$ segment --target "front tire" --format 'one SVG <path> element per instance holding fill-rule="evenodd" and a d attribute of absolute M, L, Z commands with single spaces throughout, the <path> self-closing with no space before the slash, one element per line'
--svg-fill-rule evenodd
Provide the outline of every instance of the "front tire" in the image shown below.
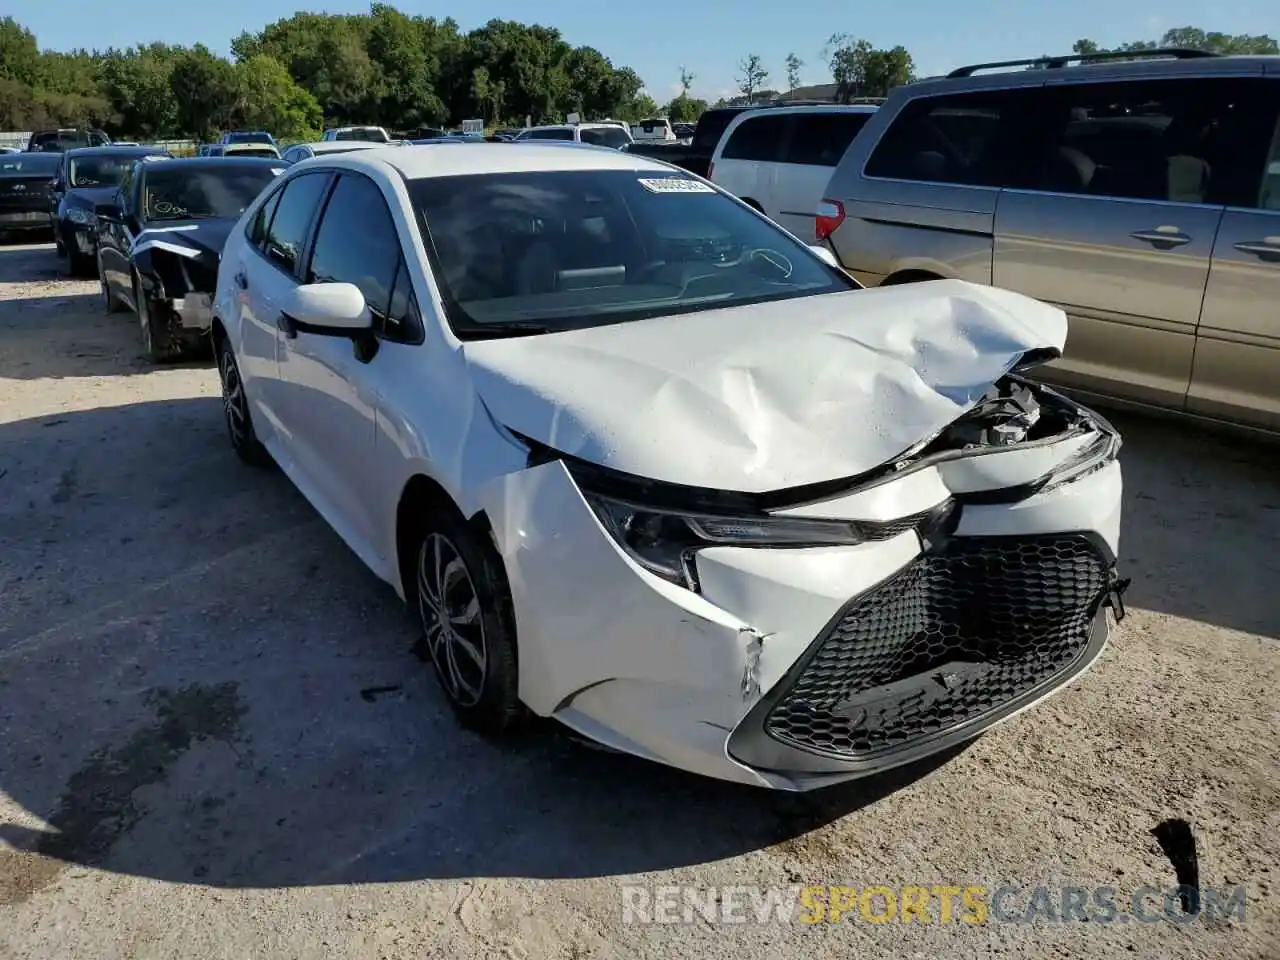
<path fill-rule="evenodd" d="M 105 312 L 110 315 L 124 310 L 124 306 L 115 296 L 106 278 L 105 272 L 100 254 L 96 258 L 98 275 L 100 286 L 100 294 Z"/>
<path fill-rule="evenodd" d="M 424 519 L 415 557 L 415 594 L 423 631 L 422 645 L 432 662 L 436 676 L 453 712 L 464 726 L 491 736 L 502 735 L 518 727 L 526 712 L 519 700 L 515 626 L 509 584 L 496 549 L 453 510 L 437 510 Z"/>
<path fill-rule="evenodd" d="M 183 345 L 175 339 L 165 324 L 164 318 L 154 309 L 154 304 L 144 291 L 140 282 L 135 277 L 133 291 L 142 336 L 144 351 L 149 361 L 156 364 L 169 363 L 182 358 Z"/>
<path fill-rule="evenodd" d="M 272 463 L 269 453 L 256 436 L 244 387 L 231 343 L 224 335 L 215 338 L 214 345 L 221 384 L 224 414 L 232 447 L 239 458 L 246 464 L 256 467 L 266 467 Z"/>

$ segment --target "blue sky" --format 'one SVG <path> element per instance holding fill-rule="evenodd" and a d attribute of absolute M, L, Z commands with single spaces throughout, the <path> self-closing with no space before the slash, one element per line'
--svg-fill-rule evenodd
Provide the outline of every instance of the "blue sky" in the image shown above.
<path fill-rule="evenodd" d="M 961 63 L 1066 52 L 1079 37 L 1089 37 L 1104 45 L 1137 39 L 1156 39 L 1168 27 L 1188 25 L 1227 32 L 1280 34 L 1280 3 L 1275 0 L 1234 0 L 1230 3 L 1197 3 L 1190 0 L 1073 0 L 1064 4 L 1020 0 L 972 0 L 966 3 L 923 0 L 858 4 L 843 0 L 814 0 L 785 4 L 770 0 L 643 0 L 635 3 L 582 0 L 492 0 L 484 4 L 403 0 L 395 5 L 407 13 L 454 18 L 467 30 L 495 17 L 557 26 L 570 43 L 595 46 L 616 63 L 635 68 L 656 100 L 665 100 L 677 89 L 681 64 L 695 74 L 694 92 L 713 99 L 733 89 L 735 68 L 745 53 L 760 53 L 775 85 L 783 84 L 783 59 L 793 50 L 807 63 L 802 72 L 806 83 L 830 79 L 819 52 L 832 32 L 847 32 L 881 46 L 906 45 L 923 75 L 938 73 Z M 7 0 L 5 12 L 35 32 L 42 47 L 58 49 L 131 45 L 156 40 L 187 45 L 198 41 L 225 54 L 231 38 L 242 30 L 254 31 L 299 9 L 344 13 L 368 10 L 363 0 L 222 0 L 206 4 L 181 0 L 130 0 L 125 5 L 97 0 Z"/>

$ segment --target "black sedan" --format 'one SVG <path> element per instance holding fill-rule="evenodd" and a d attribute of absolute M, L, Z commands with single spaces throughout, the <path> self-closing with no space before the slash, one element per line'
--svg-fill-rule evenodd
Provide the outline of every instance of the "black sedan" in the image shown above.
<path fill-rule="evenodd" d="M 97 206 L 99 278 L 107 312 L 124 306 L 137 312 L 148 357 L 158 363 L 207 352 L 212 303 L 220 257 L 226 238 L 243 211 L 285 167 L 279 160 L 229 157 L 200 157 L 180 159 L 148 159 L 137 162 L 125 175 L 111 203 Z"/>
<path fill-rule="evenodd" d="M 27 235 L 38 234 L 44 237 L 50 230 L 50 199 L 53 180 L 58 170 L 60 155 L 49 153 L 17 153 L 0 155 L 0 235 L 18 234 Z"/>
<path fill-rule="evenodd" d="M 95 246 L 97 230 L 96 205 L 111 202 L 125 172 L 144 156 L 168 157 L 170 153 L 162 148 L 102 146 L 68 150 L 62 157 L 62 162 L 52 187 L 51 209 L 56 247 L 59 255 L 68 257 L 69 272 L 74 276 L 94 273 L 96 266 Z"/>

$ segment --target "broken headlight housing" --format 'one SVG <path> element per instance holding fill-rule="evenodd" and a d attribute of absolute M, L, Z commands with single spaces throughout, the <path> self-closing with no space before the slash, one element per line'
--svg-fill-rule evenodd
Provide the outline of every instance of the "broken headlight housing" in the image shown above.
<path fill-rule="evenodd" d="M 1122 439 L 1118 431 L 1107 421 L 1091 410 L 1088 414 L 1097 435 L 1069 457 L 1059 463 L 1035 485 L 1035 493 L 1041 494 L 1078 480 L 1102 469 L 1117 459 L 1122 445 Z"/>
<path fill-rule="evenodd" d="M 857 523 L 847 521 L 768 516 L 738 517 L 713 516 L 657 509 L 630 503 L 593 492 L 580 484 L 581 491 L 600 523 L 630 558 L 645 569 L 675 584 L 697 590 L 697 581 L 693 558 L 698 549 L 715 546 L 800 547 L 850 545 L 865 542 Z"/>

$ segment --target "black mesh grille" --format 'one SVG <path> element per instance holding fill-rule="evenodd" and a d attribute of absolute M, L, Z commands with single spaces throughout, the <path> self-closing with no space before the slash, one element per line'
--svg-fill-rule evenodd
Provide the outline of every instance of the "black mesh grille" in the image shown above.
<path fill-rule="evenodd" d="M 928 554 L 851 605 L 821 641 L 817 650 L 767 717 L 766 729 L 775 739 L 831 755 L 862 759 L 901 747 L 997 710 L 1068 668 L 1088 647 L 1095 615 L 1111 581 L 1111 565 L 1098 547 L 1083 536 L 956 538 L 941 552 Z"/>

